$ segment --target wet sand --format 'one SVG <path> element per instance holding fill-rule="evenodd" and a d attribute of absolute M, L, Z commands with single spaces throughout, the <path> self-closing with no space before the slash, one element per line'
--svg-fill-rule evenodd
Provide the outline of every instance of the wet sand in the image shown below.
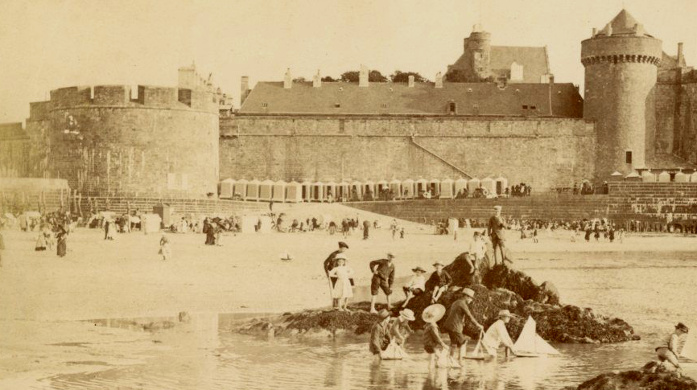
<path fill-rule="evenodd" d="M 77 320 L 158 316 L 171 317 L 182 311 L 196 313 L 279 312 L 326 306 L 329 302 L 328 286 L 322 270 L 322 262 L 342 239 L 349 244 L 349 265 L 355 270 L 358 285 L 366 285 L 369 279 L 368 261 L 382 257 L 389 251 L 396 254 L 397 276 L 407 276 L 417 264 L 429 270 L 434 259 L 450 261 L 468 248 L 471 231 L 460 229 L 457 242 L 450 236 L 435 236 L 431 227 L 403 221 L 407 238 L 393 240 L 388 228 L 391 219 L 337 205 L 311 205 L 284 208 L 290 218 L 326 214 L 337 219 L 359 215 L 360 219 L 380 219 L 382 229 L 371 230 L 370 239 L 363 240 L 361 231 L 357 230 L 345 240 L 340 233 L 331 236 L 326 232 L 223 235 L 221 247 L 204 246 L 205 237 L 200 234 L 169 234 L 173 249 L 173 259 L 163 262 L 158 254 L 160 235 L 145 235 L 139 232 L 116 235 L 116 241 L 104 241 L 102 230 L 79 229 L 68 238 L 68 256 L 58 259 L 54 251 L 38 252 L 33 251 L 36 233 L 23 233 L 16 230 L 3 230 L 6 246 L 0 271 L 0 370 L 3 385 L 25 380 L 31 381 L 49 374 L 73 370 L 86 371 L 85 360 L 93 368 L 103 366 L 95 362 L 121 365 L 135 363 L 131 357 L 120 360 L 120 344 L 152 345 L 152 335 L 117 329 L 95 328 L 89 323 L 63 322 Z M 572 252 L 693 251 L 697 245 L 697 238 L 675 235 L 627 236 L 622 243 L 595 242 L 585 243 L 580 235 L 575 243 L 570 242 L 571 232 L 559 231 L 552 233 L 540 232 L 538 244 L 528 240 L 520 241 L 517 232 L 510 232 L 509 246 L 522 264 L 533 253 L 568 253 Z M 89 348 L 70 346 L 66 356 L 55 351 L 72 342 L 86 342 Z M 284 252 L 290 253 L 294 260 L 283 262 L 280 258 Z M 358 289 L 357 299 L 365 298 L 366 288 Z"/>

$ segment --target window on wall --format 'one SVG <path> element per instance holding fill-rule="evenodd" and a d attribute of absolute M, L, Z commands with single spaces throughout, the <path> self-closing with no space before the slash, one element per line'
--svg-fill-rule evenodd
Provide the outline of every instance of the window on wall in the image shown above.
<path fill-rule="evenodd" d="M 454 102 L 450 102 L 448 106 L 448 110 L 450 114 L 455 114 L 456 112 L 456 103 Z"/>
<path fill-rule="evenodd" d="M 631 164 L 632 162 L 632 151 L 626 151 L 625 158 L 627 164 Z"/>

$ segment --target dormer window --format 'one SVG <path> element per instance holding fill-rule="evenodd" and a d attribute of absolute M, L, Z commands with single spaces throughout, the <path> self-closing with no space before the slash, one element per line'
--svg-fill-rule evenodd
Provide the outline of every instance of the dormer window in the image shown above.
<path fill-rule="evenodd" d="M 533 105 L 531 106 L 530 107 L 531 110 L 536 110 L 536 106 Z"/>
<path fill-rule="evenodd" d="M 525 110 L 529 109 L 528 108 L 528 106 L 526 105 L 522 105 L 522 109 Z"/>
<path fill-rule="evenodd" d="M 341 103 L 338 103 L 338 102 L 334 104 L 335 109 L 336 108 L 340 108 L 341 107 Z"/>
<path fill-rule="evenodd" d="M 262 102 L 262 108 L 268 108 L 268 103 L 264 102 L 263 104 Z"/>
<path fill-rule="evenodd" d="M 456 103 L 454 102 L 450 102 L 448 105 L 448 110 L 449 114 L 453 115 L 456 114 Z"/>
<path fill-rule="evenodd" d="M 383 109 L 387 108 L 387 104 L 386 103 L 382 103 L 381 106 Z"/>

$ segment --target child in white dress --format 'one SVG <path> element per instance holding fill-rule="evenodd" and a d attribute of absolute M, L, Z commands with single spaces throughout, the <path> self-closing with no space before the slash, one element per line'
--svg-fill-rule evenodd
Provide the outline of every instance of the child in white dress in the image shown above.
<path fill-rule="evenodd" d="M 332 298 L 337 299 L 339 304 L 338 306 L 338 310 L 343 311 L 348 311 L 347 305 L 349 298 L 353 297 L 353 287 L 351 284 L 351 276 L 353 275 L 353 271 L 350 267 L 346 266 L 346 257 L 341 253 L 335 257 L 336 265 L 329 273 L 329 277 L 336 277 L 337 279 L 332 291 Z"/>

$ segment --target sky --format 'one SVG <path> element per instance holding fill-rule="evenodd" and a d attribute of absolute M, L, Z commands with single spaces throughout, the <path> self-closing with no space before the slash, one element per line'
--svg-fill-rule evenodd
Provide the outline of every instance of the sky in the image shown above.
<path fill-rule="evenodd" d="M 195 63 L 199 72 L 206 76 L 211 73 L 213 82 L 233 97 L 235 106 L 239 106 L 240 76 L 249 75 L 251 86 L 258 81 L 280 81 L 288 67 L 294 77 L 311 78 L 317 71 L 335 77 L 348 70 L 357 70 L 362 63 L 387 75 L 397 70 L 417 72 L 432 80 L 437 72 L 444 72 L 462 53 L 464 40 L 477 22 L 491 34 L 492 45 L 547 46 L 555 81 L 583 85 L 583 68 L 579 60 L 581 40 L 589 38 L 593 27 L 602 28 L 624 7 L 654 36 L 662 40 L 664 51 L 675 56 L 678 42 L 682 41 L 688 65 L 697 63 L 697 0 L 437 0 L 313 0 L 118 0 L 2 0 L 0 15 L 0 122 L 23 122 L 29 114 L 29 102 L 47 100 L 51 89 L 77 85 L 107 85 L 112 84 L 177 86 L 177 68 Z"/>

